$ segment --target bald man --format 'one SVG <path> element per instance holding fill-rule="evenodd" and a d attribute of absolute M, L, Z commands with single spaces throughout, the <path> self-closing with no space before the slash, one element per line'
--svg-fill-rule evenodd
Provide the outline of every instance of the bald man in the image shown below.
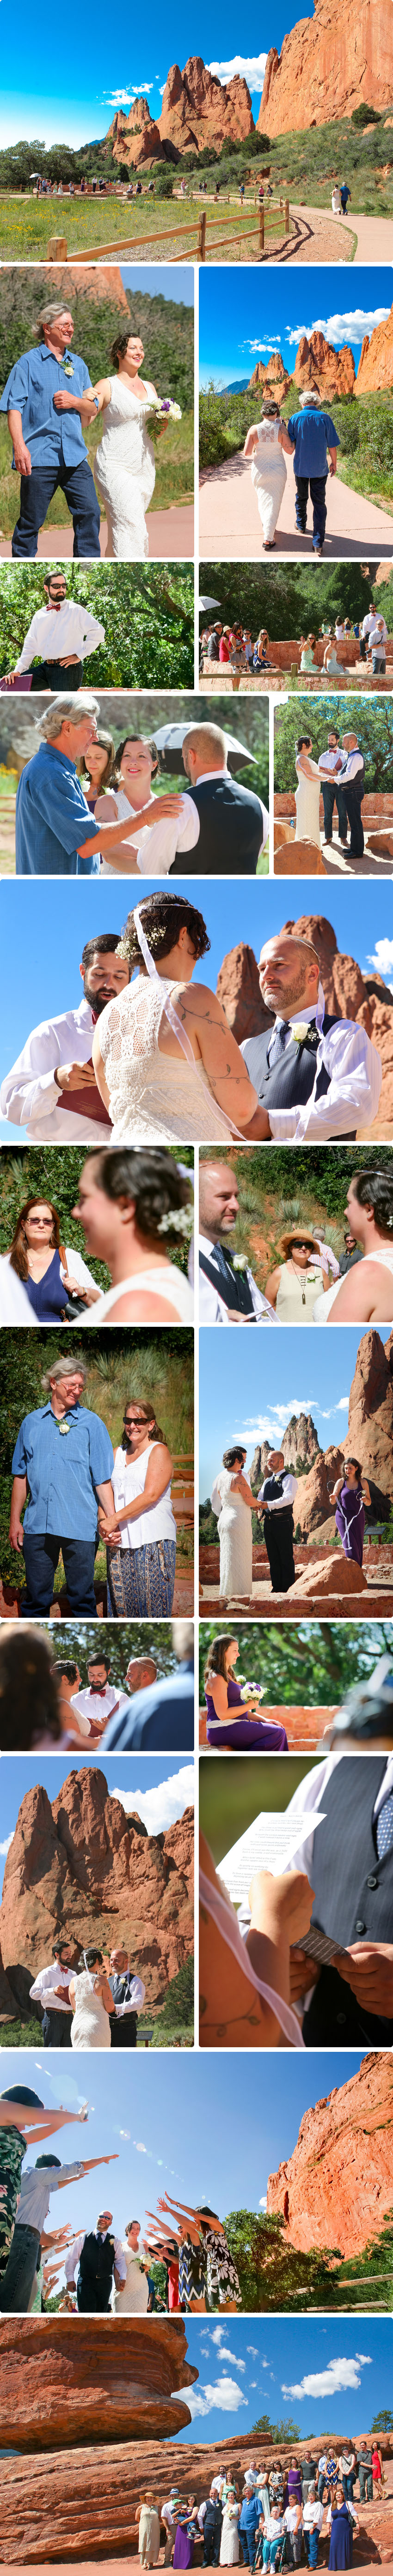
<path fill-rule="evenodd" d="M 199 1323 L 252 1323 L 266 1320 L 275 1324 L 277 1320 L 274 1309 L 260 1291 L 247 1262 L 240 1269 L 236 1269 L 236 1253 L 228 1245 L 228 1239 L 233 1233 L 239 1211 L 239 1194 L 236 1173 L 225 1161 L 216 1160 L 213 1156 L 199 1159 Z"/>
<path fill-rule="evenodd" d="M 255 875 L 259 856 L 265 845 L 269 824 L 268 814 L 259 796 L 231 775 L 227 763 L 227 739 L 223 730 L 212 722 L 204 722 L 188 728 L 183 738 L 182 757 L 191 797 L 199 815 L 200 833 L 195 849 L 187 853 L 187 874 L 235 877 Z M 183 871 L 180 850 L 171 869 L 171 880 Z"/>
<path fill-rule="evenodd" d="M 294 927 L 263 943 L 259 964 L 259 981 L 263 1009 L 260 1032 L 243 1041 L 241 1049 L 262 1110 L 266 1113 L 266 1136 L 276 1141 L 311 1142 L 354 1141 L 359 1127 L 371 1126 L 378 1112 L 382 1075 L 381 1059 L 360 1024 L 326 1012 L 317 948 Z M 264 1026 L 266 1010 L 275 1015 L 273 1028 Z"/>

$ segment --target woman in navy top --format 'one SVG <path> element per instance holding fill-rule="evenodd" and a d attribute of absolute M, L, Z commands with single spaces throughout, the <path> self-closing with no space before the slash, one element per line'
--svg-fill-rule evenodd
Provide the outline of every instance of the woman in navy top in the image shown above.
<path fill-rule="evenodd" d="M 233 1677 L 233 1667 L 239 1655 L 239 1641 L 225 1634 L 217 1639 L 209 1651 L 204 1675 L 207 1712 L 207 1741 L 216 1748 L 229 1747 L 236 1749 L 263 1749 L 271 1751 L 288 1751 L 286 1729 L 277 1724 L 269 1724 L 254 1713 L 255 1702 L 251 1684 L 249 1698 L 242 1700 L 240 1686 Z"/>
<path fill-rule="evenodd" d="M 28 1299 L 40 1324 L 58 1324 L 73 1316 L 69 1301 L 73 1296 L 82 1299 L 87 1309 L 99 1296 L 100 1292 L 82 1257 L 72 1249 L 60 1244 L 60 1221 L 57 1211 L 51 1203 L 33 1198 L 25 1202 L 19 1214 L 9 1253 L 10 1265 L 24 1283 Z"/>

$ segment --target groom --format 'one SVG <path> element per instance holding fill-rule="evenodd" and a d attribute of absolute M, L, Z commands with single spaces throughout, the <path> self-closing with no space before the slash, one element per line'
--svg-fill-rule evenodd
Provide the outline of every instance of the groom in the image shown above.
<path fill-rule="evenodd" d="M 100 557 L 100 510 L 81 428 L 90 422 L 98 406 L 86 365 L 80 357 L 71 354 L 74 325 L 69 307 L 53 302 L 44 306 L 38 316 L 39 346 L 22 354 L 11 370 L 0 401 L 0 411 L 6 412 L 13 449 L 13 470 L 20 474 L 20 511 L 12 539 L 12 557 L 36 557 L 39 533 L 56 490 L 62 489 L 73 520 L 74 536 L 73 554 L 75 558 Z"/>

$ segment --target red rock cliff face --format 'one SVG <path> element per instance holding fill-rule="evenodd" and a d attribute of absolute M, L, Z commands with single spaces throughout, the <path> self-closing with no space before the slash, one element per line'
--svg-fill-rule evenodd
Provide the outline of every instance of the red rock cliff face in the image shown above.
<path fill-rule="evenodd" d="M 386 319 L 377 325 L 370 337 L 366 336 L 363 340 L 355 389 L 357 395 L 361 396 L 370 391 L 389 389 L 393 383 L 393 306 Z"/>
<path fill-rule="evenodd" d="M 304 2252 L 314 2246 L 338 2246 L 347 2257 L 362 2253 L 369 2238 L 381 2231 L 384 2213 L 392 2207 L 393 2195 L 393 2072 L 391 2058 L 380 2053 L 366 2057 L 359 2072 L 345 2085 L 322 2099 L 304 2115 L 293 2156 L 268 2178 L 267 2212 L 284 2214 L 287 2241 Z"/>
<path fill-rule="evenodd" d="M 305 391 L 315 386 L 323 399 L 338 399 L 344 396 L 352 396 L 355 385 L 355 364 L 352 351 L 348 343 L 338 352 L 327 341 L 322 331 L 315 329 L 309 339 L 303 334 L 297 351 L 294 374 L 296 384 Z"/>
<path fill-rule="evenodd" d="M 106 139 L 111 141 L 114 159 L 128 162 L 134 167 L 143 160 L 175 160 L 188 151 L 201 152 L 208 143 L 219 149 L 222 142 L 245 138 L 255 130 L 250 94 L 246 81 L 237 74 L 225 86 L 210 71 L 200 56 L 188 58 L 183 72 L 176 62 L 169 70 L 163 96 L 161 116 L 157 124 L 152 121 L 147 100 L 143 98 L 134 103 L 127 118 L 121 110 L 113 120 Z"/>
<path fill-rule="evenodd" d="M 344 1444 L 344 1455 L 356 1455 L 367 1473 L 383 1492 L 390 1495 L 392 1482 L 393 1402 L 393 1333 L 384 1345 L 377 1331 L 372 1329 L 361 1336 L 350 1394 L 348 1434 Z"/>
<path fill-rule="evenodd" d="M 146 1985 L 148 2009 L 156 2012 L 169 1982 L 193 1949 L 193 1809 L 188 1809 L 166 1834 L 149 1836 L 138 1814 L 127 1815 L 119 1799 L 109 1794 L 104 1773 L 94 1766 L 70 1773 L 52 1807 L 46 1789 L 36 1785 L 23 1799 L 5 1869 L 0 1924 L 4 1967 L 16 2001 L 26 2004 L 32 1979 L 52 1955 L 54 1932 L 66 1923 L 68 1933 L 85 1944 L 94 1941 L 106 1953 L 115 1941 L 124 1942 Z"/>
<path fill-rule="evenodd" d="M 284 40 L 280 57 L 273 46 L 268 54 L 258 125 L 271 136 L 305 130 L 312 124 L 322 124 L 351 115 L 357 106 L 366 102 L 381 110 L 389 106 L 393 87 L 393 15 L 389 0 L 357 0 L 357 6 L 343 10 L 340 0 L 314 0 L 314 18 L 301 18 Z"/>

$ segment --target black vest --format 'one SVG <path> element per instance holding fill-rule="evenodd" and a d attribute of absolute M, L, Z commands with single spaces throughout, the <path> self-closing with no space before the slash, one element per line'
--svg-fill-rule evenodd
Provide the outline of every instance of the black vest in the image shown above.
<path fill-rule="evenodd" d="M 278 1476 L 270 1475 L 264 1481 L 262 1492 L 262 1504 L 261 1506 L 264 1511 L 269 1508 L 269 1503 L 278 1501 L 282 1497 L 283 1491 L 283 1480 L 285 1469 Z M 287 1509 L 291 1509 L 290 1504 Z"/>
<path fill-rule="evenodd" d="M 178 852 L 170 872 L 170 882 L 177 876 L 221 876 L 225 877 L 255 874 L 263 837 L 263 818 L 259 799 L 225 772 L 194 786 L 189 790 L 200 817 L 200 835 L 195 847 L 185 853 Z"/>
<path fill-rule="evenodd" d="M 219 2500 L 216 2502 L 209 2498 L 206 2505 L 206 2511 L 203 2523 L 203 2532 L 204 2540 L 208 2533 L 221 2531 L 222 2521 L 222 2507 Z"/>
<path fill-rule="evenodd" d="M 345 1948 L 366 1935 L 373 1942 L 393 1942 L 393 1850 L 380 1860 L 377 1853 L 376 1828 L 372 1821 L 374 1804 L 385 1773 L 385 1756 L 345 1756 L 335 1769 L 320 1802 L 326 1825 L 315 1834 L 311 1873 L 315 1893 L 311 1921 Z M 363 2039 L 381 2047 L 393 2045 L 393 2021 L 366 2012 L 336 1971 L 323 1967 L 302 2029 L 308 2045 L 335 2042 L 336 2030 L 340 2045 L 358 2045 Z"/>
<path fill-rule="evenodd" d="M 272 1039 L 272 1031 L 268 1030 L 246 1040 L 241 1048 L 250 1078 L 258 1095 L 259 1102 L 269 1111 L 302 1107 L 312 1095 L 315 1077 L 315 1060 L 319 1042 L 315 1020 L 309 1026 L 305 1040 L 300 1044 L 293 1039 L 269 1069 L 269 1049 Z M 328 1094 L 331 1076 L 323 1063 L 318 1075 L 315 1096 L 317 1101 Z M 339 1024 L 337 1016 L 324 1013 L 323 1029 L 324 1035 Z M 356 1140 L 356 1127 L 340 1138 L 340 1142 Z"/>
<path fill-rule="evenodd" d="M 80 2276 L 84 2282 L 95 2284 L 106 2280 L 110 2282 L 113 2274 L 115 2260 L 114 2241 L 110 2233 L 96 2237 L 93 2231 L 86 2234 L 80 2256 L 79 2269 Z"/>
<path fill-rule="evenodd" d="M 246 1274 L 232 1271 L 230 1263 L 228 1267 L 227 1278 L 214 1264 L 214 1259 L 207 1256 L 199 1249 L 199 1266 L 214 1287 L 229 1311 L 234 1310 L 248 1316 L 255 1321 L 255 1313 L 250 1285 Z"/>
<path fill-rule="evenodd" d="M 365 790 L 365 769 L 363 761 L 361 770 L 357 771 L 353 778 L 346 778 L 345 771 L 341 772 L 337 779 L 337 784 L 344 794 L 356 799 L 360 812 Z"/>

